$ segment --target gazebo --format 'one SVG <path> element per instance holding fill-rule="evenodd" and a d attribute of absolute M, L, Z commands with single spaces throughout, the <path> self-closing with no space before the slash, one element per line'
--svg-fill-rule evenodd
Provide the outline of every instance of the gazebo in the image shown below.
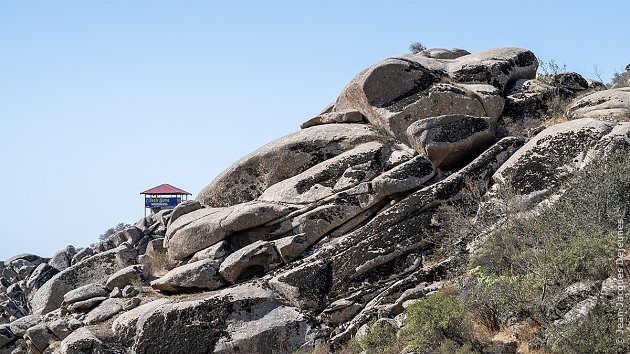
<path fill-rule="evenodd" d="M 162 184 L 157 186 L 140 193 L 140 194 L 145 196 L 145 218 L 146 216 L 146 210 L 150 209 L 152 213 L 155 213 L 165 209 L 172 209 L 184 200 L 188 200 L 188 196 L 193 194 L 168 184 Z"/>

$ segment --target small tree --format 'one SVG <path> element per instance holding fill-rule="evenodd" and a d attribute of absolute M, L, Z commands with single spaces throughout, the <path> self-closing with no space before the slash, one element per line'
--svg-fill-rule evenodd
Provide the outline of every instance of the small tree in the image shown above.
<path fill-rule="evenodd" d="M 110 228 L 104 232 L 104 233 L 99 236 L 99 240 L 103 241 L 107 239 L 110 236 L 119 231 L 121 231 L 125 229 L 126 228 L 131 226 L 130 224 L 122 223 L 123 222 L 119 223 L 114 227 Z"/>
<path fill-rule="evenodd" d="M 419 42 L 412 42 L 409 47 L 410 52 L 414 54 L 416 54 L 428 48 L 421 43 Z"/>

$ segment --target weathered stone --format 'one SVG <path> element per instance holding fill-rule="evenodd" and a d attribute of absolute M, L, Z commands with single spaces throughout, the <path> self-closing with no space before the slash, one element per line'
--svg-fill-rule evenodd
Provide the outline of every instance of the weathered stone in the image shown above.
<path fill-rule="evenodd" d="M 26 331 L 24 336 L 26 340 L 30 341 L 31 344 L 41 352 L 42 352 L 53 342 L 57 340 L 57 339 L 54 335 L 48 328 L 45 324 L 42 323 L 31 327 Z"/>
<path fill-rule="evenodd" d="M 114 287 L 114 289 L 110 292 L 109 297 L 112 298 L 117 298 L 122 297 L 122 290 L 120 288 L 116 287 Z"/>
<path fill-rule="evenodd" d="M 388 196 L 407 191 L 419 187 L 433 176 L 435 170 L 432 164 L 425 157 L 417 156 L 401 164 L 378 176 L 369 182 L 362 183 L 354 187 L 338 193 L 325 200 L 317 201 L 319 206 L 284 222 L 279 232 L 286 229 L 291 235 L 272 241 L 286 264 L 297 257 L 327 233 L 349 221 L 359 214 L 375 205 Z"/>
<path fill-rule="evenodd" d="M 188 353 L 262 353 L 267 352 L 292 353 L 309 340 L 310 328 L 305 317 L 293 308 L 279 305 L 272 292 L 253 282 L 249 282 L 226 290 L 196 295 L 185 301 L 175 301 L 163 300 L 156 303 L 148 303 L 121 315 L 115 320 L 112 327 L 117 338 L 125 345 L 130 346 L 136 354 L 183 352 Z M 184 325 L 187 330 L 181 332 Z"/>
<path fill-rule="evenodd" d="M 457 48 L 448 49 L 442 48 L 429 48 L 419 52 L 418 54 L 429 58 L 440 59 L 456 59 L 463 56 L 471 54 L 471 53 L 465 50 Z"/>
<path fill-rule="evenodd" d="M 94 251 L 89 247 L 82 249 L 76 253 L 72 259 L 71 264 L 72 265 L 76 264 L 82 260 L 86 258 L 90 257 L 94 255 Z"/>
<path fill-rule="evenodd" d="M 17 272 L 18 274 L 18 279 L 22 280 L 26 280 L 31 274 L 35 268 L 35 266 L 31 264 L 29 265 L 24 265 L 19 268 Z"/>
<path fill-rule="evenodd" d="M 45 263 L 41 263 L 43 264 L 38 265 L 36 269 L 32 272 L 26 283 L 26 287 L 30 295 L 34 295 L 34 292 L 42 286 L 55 275 L 60 272 L 57 269 Z"/>
<path fill-rule="evenodd" d="M 133 298 L 126 299 L 124 303 L 123 304 L 123 311 L 128 311 L 133 309 L 137 307 L 141 304 L 141 302 L 140 298 L 135 297 L 131 297 Z"/>
<path fill-rule="evenodd" d="M 164 238 L 157 238 L 148 242 L 146 249 L 145 254 L 138 257 L 138 263 L 146 266 L 148 273 L 152 276 L 161 276 L 177 265 L 176 261 L 169 259 L 166 248 L 164 246 Z"/>
<path fill-rule="evenodd" d="M 117 234 L 117 242 L 113 243 L 114 247 L 117 247 L 124 243 L 128 243 L 128 244 L 133 246 L 137 245 L 140 240 L 144 237 L 142 230 L 134 226 L 130 226 L 118 232 L 109 238 L 113 238 Z"/>
<path fill-rule="evenodd" d="M 341 191 L 347 190 L 363 182 L 369 181 L 386 170 L 390 169 L 412 158 L 414 154 L 412 150 L 401 144 L 385 144 L 378 142 L 371 142 L 356 147 L 307 170 L 293 177 L 289 178 L 270 187 L 260 196 L 259 200 L 275 203 L 304 204 L 312 204 Z"/>
<path fill-rule="evenodd" d="M 576 73 L 569 72 L 556 74 L 542 75 L 535 79 L 525 80 L 526 79 L 517 80 L 507 95 L 503 115 L 514 121 L 524 121 L 530 119 L 539 119 L 548 117 L 555 114 L 559 115 L 564 113 L 558 111 L 562 106 L 564 101 L 574 98 L 587 92 L 605 89 L 591 81 L 590 83 L 580 75 Z"/>
<path fill-rule="evenodd" d="M 168 228 L 176 220 L 180 217 L 193 211 L 198 210 L 202 208 L 202 206 L 200 202 L 196 200 L 187 200 L 179 204 L 174 208 L 168 223 Z"/>
<path fill-rule="evenodd" d="M 573 119 L 584 118 L 607 118 L 623 120 L 630 120 L 630 87 L 621 88 L 599 91 L 580 98 L 572 102 L 567 109 L 567 115 Z"/>
<path fill-rule="evenodd" d="M 340 299 L 330 304 L 322 313 L 322 319 L 326 322 L 334 324 L 341 324 L 349 320 L 362 310 L 363 306 L 353 301 L 346 299 Z"/>
<path fill-rule="evenodd" d="M 3 269 L 2 274 L 3 278 L 5 279 L 10 283 L 14 283 L 12 282 L 17 281 L 18 275 L 12 267 L 7 267 Z"/>
<path fill-rule="evenodd" d="M 87 299 L 75 302 L 67 306 L 67 310 L 71 313 L 83 313 L 87 312 L 93 308 L 97 306 L 108 298 L 105 296 L 98 296 L 92 297 Z"/>
<path fill-rule="evenodd" d="M 521 48 L 496 48 L 461 57 L 449 63 L 448 70 L 452 79 L 460 83 L 484 83 L 492 85 L 503 91 L 509 82 L 513 82 L 519 79 L 532 79 L 536 77 L 536 73 L 538 66 L 538 61 L 532 52 Z"/>
<path fill-rule="evenodd" d="M 255 199 L 269 186 L 300 173 L 305 170 L 356 146 L 363 143 L 379 139 L 379 134 L 364 125 L 356 124 L 326 124 L 299 131 L 274 141 L 260 148 L 236 162 L 223 172 L 211 183 L 199 192 L 197 198 L 202 204 L 214 207 L 222 207 L 247 202 Z"/>
<path fill-rule="evenodd" d="M 522 144 L 522 140 L 517 138 L 504 138 L 483 153 L 468 165 L 441 181 L 418 190 L 377 215 L 364 226 L 344 236 L 335 242 L 325 246 L 308 258 L 325 259 L 330 260 L 333 271 L 333 291 L 345 289 L 351 279 L 358 279 L 367 272 L 411 252 L 416 252 L 430 246 L 428 237 L 433 231 L 431 209 L 444 202 L 457 199 L 464 188 L 473 185 L 482 188 L 488 184 L 491 176 Z"/>
<path fill-rule="evenodd" d="M 128 285 L 124 287 L 121 293 L 123 298 L 130 298 L 139 294 L 139 290 L 135 287 L 131 285 Z"/>
<path fill-rule="evenodd" d="M 341 111 L 333 111 L 321 114 L 301 124 L 302 129 L 318 125 L 326 124 L 339 123 L 360 123 L 364 122 L 364 117 L 359 111 L 355 110 L 343 110 Z"/>
<path fill-rule="evenodd" d="M 229 244 L 225 241 L 221 241 L 221 242 L 197 252 L 191 258 L 188 263 L 198 262 L 197 261 L 208 259 L 217 260 L 224 258 L 229 252 Z"/>
<path fill-rule="evenodd" d="M 127 300 L 119 298 L 109 298 L 111 299 L 106 299 L 88 313 L 84 319 L 83 322 L 89 325 L 105 321 L 119 313 L 123 310 L 123 306 Z"/>
<path fill-rule="evenodd" d="M 18 337 L 23 337 L 27 329 L 36 325 L 41 322 L 41 318 L 36 315 L 29 315 L 20 318 L 10 323 L 10 331 Z"/>
<path fill-rule="evenodd" d="M 18 264 L 17 262 L 21 261 L 25 261 L 31 264 L 36 266 L 43 262 L 44 260 L 43 258 L 37 255 L 27 253 L 23 253 L 9 258 L 5 260 L 5 264 L 8 265 L 12 265 L 14 266 Z"/>
<path fill-rule="evenodd" d="M 255 275 L 261 275 L 281 265 L 282 261 L 272 242 L 258 241 L 231 254 L 222 262 L 219 268 L 219 273 L 228 283 L 233 284 L 240 280 L 247 279 Z"/>
<path fill-rule="evenodd" d="M 60 354 L 105 354 L 108 352 L 105 348 L 103 343 L 87 328 L 79 328 L 73 332 L 62 341 L 60 347 Z"/>
<path fill-rule="evenodd" d="M 598 303 L 598 299 L 597 296 L 592 295 L 576 304 L 559 319 L 552 323 L 557 326 L 561 326 L 575 321 L 581 318 L 587 317 L 594 310 Z"/>
<path fill-rule="evenodd" d="M 202 209 L 189 213 L 178 219 L 169 228 L 164 242 L 170 258 L 180 260 L 190 256 L 198 251 L 218 243 L 226 237 L 234 232 L 258 226 L 287 214 L 296 208 L 273 203 L 254 201 L 246 203 L 223 208 L 210 208 Z"/>
<path fill-rule="evenodd" d="M 449 115 L 429 118 L 417 121 L 407 128 L 407 135 L 411 145 L 416 151 L 427 156 L 436 167 L 447 170 L 453 169 L 464 165 L 476 157 L 493 142 L 496 128 L 490 118 L 459 115 Z"/>
<path fill-rule="evenodd" d="M 48 263 L 48 265 L 49 265 L 55 268 L 60 271 L 70 267 L 72 261 L 72 257 L 74 257 L 74 255 L 70 255 L 66 250 L 61 250 L 57 252 L 56 252 Z"/>
<path fill-rule="evenodd" d="M 10 285 L 7 289 L 6 294 L 9 298 L 19 302 L 22 302 L 24 295 L 23 289 L 21 287 L 19 282 Z"/>
<path fill-rule="evenodd" d="M 61 318 L 62 319 L 57 319 L 49 323 L 48 322 L 48 327 L 53 334 L 58 338 L 61 340 L 65 339 L 72 331 L 73 330 L 70 326 L 69 322 L 65 319 Z"/>
<path fill-rule="evenodd" d="M 309 311 L 316 311 L 322 309 L 325 302 L 325 297 L 329 290 L 332 276 L 330 266 L 322 261 L 314 261 L 316 262 L 307 263 L 281 273 L 269 280 L 270 287 L 284 298 L 291 305 Z"/>
<path fill-rule="evenodd" d="M 17 337 L 12 333 L 9 327 L 9 325 L 0 325 L 0 348 L 2 348 L 16 341 Z"/>
<path fill-rule="evenodd" d="M 597 283 L 590 281 L 585 281 L 572 284 L 552 299 L 548 309 L 548 315 L 555 319 L 559 318 L 571 310 L 576 305 L 589 297 L 597 294 Z"/>
<path fill-rule="evenodd" d="M 554 192 L 570 176 L 590 163 L 598 153 L 601 154 L 621 144 L 630 144 L 630 123 L 617 123 L 609 121 L 590 119 L 579 119 L 558 124 L 546 129 L 538 134 L 514 154 L 494 173 L 493 180 L 497 183 L 495 190 L 507 185 L 527 203 L 532 203 Z"/>
<path fill-rule="evenodd" d="M 219 276 L 218 271 L 219 265 L 214 259 L 206 259 L 191 263 L 175 268 L 162 277 L 151 282 L 151 286 L 155 289 L 167 292 L 180 292 L 202 290 L 213 290 L 225 285 L 223 279 Z"/>
<path fill-rule="evenodd" d="M 101 285 L 97 283 L 91 283 L 77 288 L 68 292 L 64 294 L 63 299 L 64 303 L 69 304 L 92 298 L 97 297 L 107 296 L 108 292 L 106 288 Z"/>
<path fill-rule="evenodd" d="M 111 290 L 116 287 L 123 288 L 127 285 L 134 284 L 141 284 L 143 280 L 147 277 L 147 268 L 143 265 L 133 265 L 128 267 L 124 268 L 117 272 L 111 275 L 108 279 L 106 283 L 106 288 Z"/>
<path fill-rule="evenodd" d="M 123 268 L 135 263 L 136 256 L 135 251 L 131 249 L 126 244 L 115 249 L 93 256 L 66 269 L 55 275 L 38 290 L 36 292 L 30 304 L 34 314 L 45 314 L 59 307 L 63 300 L 63 296 L 68 292 L 81 286 L 96 282 L 105 282 L 110 275 Z"/>

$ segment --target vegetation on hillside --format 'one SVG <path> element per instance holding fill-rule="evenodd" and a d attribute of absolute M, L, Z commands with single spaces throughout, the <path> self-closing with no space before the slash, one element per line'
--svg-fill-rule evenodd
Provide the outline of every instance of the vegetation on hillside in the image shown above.
<path fill-rule="evenodd" d="M 600 298 L 597 305 L 585 316 L 576 316 L 565 322 L 557 322 L 568 309 L 558 312 L 558 300 L 569 286 L 579 283 L 595 284 L 597 297 L 602 281 L 617 276 L 615 262 L 618 256 L 617 237 L 619 224 L 630 225 L 630 188 L 630 152 L 617 152 L 607 159 L 594 161 L 567 183 L 564 194 L 551 205 L 534 213 L 524 213 L 520 203 L 505 203 L 499 208 L 490 208 L 488 201 L 481 201 L 482 192 L 471 189 L 467 198 L 457 205 L 445 206 L 439 211 L 445 216 L 443 237 L 445 241 L 432 257 L 444 257 L 476 238 L 490 225 L 500 225 L 484 237 L 473 255 L 464 259 L 465 275 L 455 275 L 446 286 L 436 293 L 420 299 L 405 309 L 406 325 L 398 331 L 380 321 L 373 322 L 366 333 L 355 338 L 343 353 L 397 353 L 406 352 L 435 353 L 479 353 L 493 351 L 493 338 L 510 338 L 520 353 L 630 353 L 630 337 L 616 332 L 618 317 L 613 299 Z M 509 195 L 501 195 L 499 199 L 510 200 Z M 625 298 L 621 299 L 627 307 L 630 302 Z"/>

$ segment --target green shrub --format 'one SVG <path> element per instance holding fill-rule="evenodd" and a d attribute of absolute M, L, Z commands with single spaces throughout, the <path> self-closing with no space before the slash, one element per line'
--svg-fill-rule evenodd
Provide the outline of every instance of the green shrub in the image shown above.
<path fill-rule="evenodd" d="M 630 153 L 620 152 L 613 155 L 606 161 L 600 158 L 589 165 L 567 184 L 566 191 L 554 204 L 526 217 L 512 218 L 488 237 L 469 262 L 469 268 L 479 267 L 486 274 L 509 276 L 535 274 L 541 280 L 544 292 L 550 287 L 563 288 L 576 281 L 587 278 L 600 280 L 609 276 L 609 268 L 615 257 L 616 232 L 618 220 L 630 206 Z"/>
<path fill-rule="evenodd" d="M 359 349 L 364 351 L 369 354 L 384 353 L 390 352 L 394 347 L 396 343 L 397 333 L 396 329 L 386 323 L 378 322 L 371 322 L 367 333 L 363 336 L 355 336 L 353 345 Z"/>
<path fill-rule="evenodd" d="M 484 274 L 480 268 L 475 268 L 471 273 L 473 277 L 465 292 L 465 302 L 467 307 L 483 325 L 492 330 L 497 331 L 507 326 L 511 318 L 521 319 L 532 316 L 537 310 L 536 304 L 541 288 L 540 279 L 533 274 L 508 276 L 496 276 Z"/>
<path fill-rule="evenodd" d="M 547 343 L 549 350 L 553 353 L 597 354 L 625 354 L 630 353 L 630 336 L 625 333 L 616 333 L 617 325 L 617 320 L 616 313 L 610 309 L 599 308 L 589 316 L 549 331 Z"/>
<path fill-rule="evenodd" d="M 461 301 L 454 296 L 437 293 L 420 299 L 408 307 L 405 312 L 408 319 L 408 324 L 404 329 L 404 333 L 410 337 L 412 346 L 424 350 L 435 350 L 439 349 L 440 345 L 448 340 L 451 342 L 450 346 L 455 345 L 461 346 L 470 345 L 470 341 L 472 336 L 472 324 L 465 316 L 465 308 Z"/>

